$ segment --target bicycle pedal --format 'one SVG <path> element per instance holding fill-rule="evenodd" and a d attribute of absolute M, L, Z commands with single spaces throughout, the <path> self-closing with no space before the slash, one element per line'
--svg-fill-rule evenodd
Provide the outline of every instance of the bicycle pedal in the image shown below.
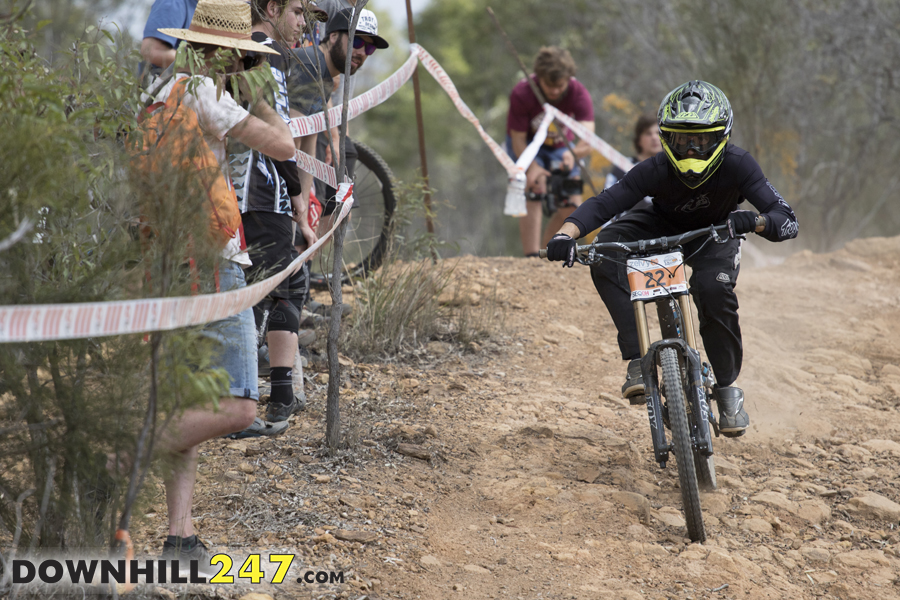
<path fill-rule="evenodd" d="M 710 413 L 709 421 L 711 424 L 716 438 L 721 436 L 719 428 L 717 421 L 712 414 L 711 410 Z"/>
<path fill-rule="evenodd" d="M 643 394 L 633 395 L 628 397 L 629 403 L 632 406 L 637 406 L 646 405 L 646 396 Z"/>

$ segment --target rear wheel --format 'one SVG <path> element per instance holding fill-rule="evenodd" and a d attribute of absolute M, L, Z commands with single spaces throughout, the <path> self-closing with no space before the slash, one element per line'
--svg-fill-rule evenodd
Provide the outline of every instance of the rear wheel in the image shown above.
<path fill-rule="evenodd" d="M 679 358 L 676 350 L 672 348 L 664 348 L 660 354 L 663 381 L 665 385 L 667 410 L 669 418 L 683 504 L 683 508 L 689 538 L 694 542 L 703 542 L 706 538 L 699 496 L 699 490 L 691 439 Z"/>
<path fill-rule="evenodd" d="M 396 203 L 393 185 L 393 176 L 387 163 L 367 145 L 353 140 L 359 154 L 353 178 L 354 184 L 353 195 L 355 202 L 347 226 L 342 254 L 344 265 L 341 282 L 346 283 L 380 267 L 389 242 L 390 227 Z M 324 252 L 314 264 L 323 272 L 310 272 L 310 282 L 313 287 L 326 289 L 331 278 L 331 261 L 326 259 Z"/>

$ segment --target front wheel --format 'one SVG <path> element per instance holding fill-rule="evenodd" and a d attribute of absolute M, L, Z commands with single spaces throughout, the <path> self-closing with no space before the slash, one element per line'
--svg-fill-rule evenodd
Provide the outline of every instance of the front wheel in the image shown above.
<path fill-rule="evenodd" d="M 660 353 L 662 376 L 665 387 L 667 408 L 678 472 L 688 537 L 694 542 L 703 542 L 706 537 L 701 508 L 697 475 L 695 468 L 693 448 L 682 380 L 678 352 L 672 348 L 664 348 Z"/>

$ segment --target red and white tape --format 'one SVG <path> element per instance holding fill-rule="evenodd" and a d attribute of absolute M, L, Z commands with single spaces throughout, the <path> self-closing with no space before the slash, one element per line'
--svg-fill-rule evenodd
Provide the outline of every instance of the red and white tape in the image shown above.
<path fill-rule="evenodd" d="M 337 188 L 337 178 L 335 169 L 331 166 L 302 151 L 297 150 L 295 157 L 298 167 L 304 171 L 310 173 L 316 178 L 325 182 L 333 188 Z M 351 182 L 350 177 L 344 176 L 344 182 L 347 183 Z"/>
<path fill-rule="evenodd" d="M 514 175 L 520 171 L 516 165 L 503 148 L 487 134 L 481 125 L 479 120 L 463 101 L 458 91 L 447 73 L 427 51 L 417 44 L 411 44 L 411 51 L 417 55 L 422 64 L 449 96 L 454 105 L 463 117 L 470 121 L 489 148 L 510 176 Z"/>
<path fill-rule="evenodd" d="M 336 223 L 327 233 L 280 272 L 260 282 L 242 289 L 208 295 L 109 302 L 11 306 L 0 307 L 0 343 L 18 343 L 87 338 L 170 330 L 185 327 L 199 325 L 231 316 L 257 304 L 329 239 L 340 222 L 349 214 L 353 201 L 351 184 L 342 184 L 338 190 L 338 196 L 343 204 Z"/>
<path fill-rule="evenodd" d="M 610 161 L 614 165 L 627 172 L 634 166 L 630 160 L 613 148 L 613 147 L 573 118 L 563 113 L 549 104 L 544 104 L 543 109 L 569 128 L 580 138 L 584 140 L 593 148 Z"/>
<path fill-rule="evenodd" d="M 523 171 L 527 170 L 529 166 L 535 158 L 548 135 L 549 127 L 552 123 L 554 119 L 554 115 L 548 112 L 546 112 L 535 133 L 534 137 L 516 161 L 516 166 Z"/>
<path fill-rule="evenodd" d="M 406 62 L 386 80 L 374 88 L 350 100 L 348 111 L 348 120 L 355 117 L 387 100 L 408 81 L 417 65 L 416 53 L 412 53 Z M 328 121 L 326 125 L 325 111 L 312 115 L 292 119 L 289 126 L 294 137 L 306 136 L 327 130 L 327 126 L 336 127 L 340 125 L 342 120 L 342 103 L 328 110 Z"/>
<path fill-rule="evenodd" d="M 546 132 L 552 118 L 560 121 L 612 163 L 627 172 L 633 166 L 631 161 L 598 136 L 570 117 L 549 104 L 544 105 L 545 115 L 537 134 L 523 154 L 515 163 L 507 153 L 482 127 L 479 120 L 463 100 L 448 74 L 426 50 L 417 44 L 410 44 L 411 55 L 403 65 L 386 80 L 371 90 L 351 100 L 348 110 L 348 119 L 352 119 L 387 100 L 408 81 L 419 61 L 448 95 L 460 114 L 472 124 L 512 180 L 527 169 L 546 137 Z M 298 151 L 297 159 L 299 167 L 335 188 L 336 176 L 332 167 Z M 326 130 L 325 111 L 314 115 L 292 119 L 290 126 L 294 137 L 309 135 Z M 332 128 L 340 124 L 342 105 L 338 105 L 328 111 L 328 121 Z"/>
<path fill-rule="evenodd" d="M 348 215 L 353 202 L 352 185 L 347 178 L 339 187 L 334 168 L 298 150 L 296 157 L 299 167 L 338 189 L 338 196 L 343 203 L 339 217 L 327 233 L 283 270 L 261 282 L 239 290 L 215 294 L 185 297 L 108 302 L 12 306 L 0 307 L 0 343 L 32 342 L 97 337 L 167 330 L 198 325 L 228 317 L 256 304 L 329 239 L 340 222 Z M 525 159 L 537 150 L 545 138 L 551 117 L 560 121 L 615 165 L 627 172 L 632 167 L 631 162 L 606 142 L 574 120 L 548 104 L 544 105 L 546 115 L 539 130 L 543 138 L 536 137 L 516 164 L 501 146 L 488 135 L 477 118 L 464 102 L 449 76 L 431 55 L 419 45 L 411 44 L 411 57 L 389 78 L 371 90 L 351 100 L 348 110 L 349 120 L 385 101 L 404 85 L 420 62 L 450 97 L 460 114 L 472 124 L 513 181 L 517 183 L 516 196 L 524 189 Z M 325 112 L 292 120 L 290 127 L 295 138 L 326 130 Z M 341 105 L 328 110 L 329 125 L 340 125 Z"/>

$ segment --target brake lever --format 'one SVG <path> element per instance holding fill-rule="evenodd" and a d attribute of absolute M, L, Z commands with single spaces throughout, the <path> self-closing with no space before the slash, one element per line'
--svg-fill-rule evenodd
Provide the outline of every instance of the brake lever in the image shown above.
<path fill-rule="evenodd" d="M 590 266 L 601 262 L 605 259 L 609 260 L 609 257 L 603 255 L 598 253 L 596 249 L 593 246 L 588 252 L 586 256 L 579 255 L 576 260 L 581 264 L 586 266 Z"/>
<path fill-rule="evenodd" d="M 710 225 L 710 236 L 715 243 L 720 244 L 724 244 L 729 241 L 720 237 L 717 230 L 715 225 Z"/>

